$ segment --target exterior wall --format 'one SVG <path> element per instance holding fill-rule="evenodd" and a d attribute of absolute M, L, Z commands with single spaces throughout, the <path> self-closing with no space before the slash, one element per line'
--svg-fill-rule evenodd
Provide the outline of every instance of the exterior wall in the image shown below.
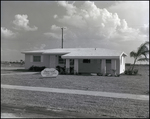
<path fill-rule="evenodd" d="M 59 65 L 59 66 L 63 67 L 67 64 L 59 64 L 58 60 L 58 56 L 56 55 L 36 54 L 25 54 L 25 69 L 27 69 L 31 67 L 32 65 L 37 66 L 42 66 L 54 68 Z M 98 73 L 102 72 L 101 69 L 102 71 L 101 67 L 102 65 L 101 62 L 102 64 L 102 59 L 91 59 L 91 62 L 89 63 L 83 63 L 83 59 L 79 59 L 78 62 L 78 72 L 81 73 Z M 125 68 L 125 58 L 126 57 L 122 56 L 123 58 L 122 62 L 119 60 L 121 60 L 121 56 L 120 59 L 116 59 L 115 58 L 116 62 L 116 73 L 118 73 L 119 74 L 124 72 Z M 42 61 L 40 62 L 33 62 L 33 58 L 32 60 L 33 55 L 41 55 L 42 57 Z M 74 66 L 75 65 L 70 65 L 70 67 Z"/>
<path fill-rule="evenodd" d="M 37 66 L 42 66 L 49 67 L 49 55 L 35 54 L 25 54 L 25 69 L 29 69 L 32 65 Z M 33 62 L 33 55 L 41 55 L 42 59 L 41 60 L 43 61 L 39 62 Z"/>
<path fill-rule="evenodd" d="M 120 73 L 123 73 L 125 70 L 125 56 L 122 55 L 120 58 Z"/>
<path fill-rule="evenodd" d="M 116 73 L 119 74 L 120 74 L 120 62 L 119 58 L 117 59 L 116 60 Z"/>
<path fill-rule="evenodd" d="M 100 59 L 91 59 L 91 63 L 83 63 L 83 59 L 79 59 L 79 66 L 78 64 L 79 68 L 78 66 L 79 70 L 78 68 L 79 73 L 100 73 L 101 71 L 101 63 Z"/>
<path fill-rule="evenodd" d="M 50 55 L 49 58 L 50 59 L 49 62 L 49 68 L 56 68 L 56 55 Z"/>

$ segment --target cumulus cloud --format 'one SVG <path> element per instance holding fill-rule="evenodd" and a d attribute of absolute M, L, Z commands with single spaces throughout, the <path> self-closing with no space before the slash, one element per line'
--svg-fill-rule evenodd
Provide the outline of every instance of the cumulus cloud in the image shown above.
<path fill-rule="evenodd" d="M 141 27 L 140 27 L 139 31 L 140 30 L 142 34 L 149 35 L 149 24 L 145 24 Z"/>
<path fill-rule="evenodd" d="M 48 33 L 44 33 L 45 36 L 54 38 L 55 39 L 60 39 L 60 35 L 59 35 L 55 33 L 49 32 Z"/>
<path fill-rule="evenodd" d="M 142 25 L 149 22 L 149 1 L 116 1 L 116 4 L 113 5 L 108 8 L 108 10 L 112 12 L 113 13 L 117 12 L 117 13 L 121 19 L 126 19 L 127 22 L 129 26 L 134 27 L 138 27 L 136 26 Z"/>
<path fill-rule="evenodd" d="M 51 30 L 55 30 L 54 31 L 59 29 L 61 28 L 55 25 L 52 25 L 51 28 Z"/>
<path fill-rule="evenodd" d="M 5 38 L 14 38 L 16 35 L 16 33 L 12 32 L 12 31 L 5 28 L 6 27 L 1 27 L 1 36 Z"/>
<path fill-rule="evenodd" d="M 100 39 L 110 39 L 110 41 L 113 37 L 115 40 L 115 37 L 120 38 L 117 40 L 133 40 L 139 34 L 139 30 L 134 28 L 129 27 L 127 21 L 124 19 L 119 18 L 118 14 L 117 13 L 113 13 L 109 12 L 106 8 L 102 9 L 98 8 L 94 3 L 94 2 L 89 1 L 85 1 L 81 6 L 77 8 L 74 4 L 69 4 L 68 2 L 64 1 L 60 1 L 59 0 L 58 5 L 65 8 L 63 9 L 66 9 L 66 15 L 65 15 L 62 17 L 57 16 L 58 23 L 59 22 L 60 22 L 64 24 L 69 25 L 77 29 L 73 31 L 72 32 L 76 33 L 79 38 L 83 38 Z"/>
<path fill-rule="evenodd" d="M 38 28 L 36 26 L 30 27 L 29 24 L 28 16 L 26 15 L 22 15 L 19 14 L 15 15 L 15 20 L 13 22 L 14 26 L 15 24 L 15 29 L 19 30 L 24 29 L 26 31 L 36 31 Z"/>
<path fill-rule="evenodd" d="M 73 4 L 70 4 L 66 1 L 58 1 L 58 5 L 63 7 L 67 10 L 67 14 L 70 15 L 74 15 L 72 14 L 76 13 L 76 6 L 72 5 L 75 3 L 73 1 Z"/>
<path fill-rule="evenodd" d="M 56 14 L 52 17 L 57 18 L 58 16 Z"/>

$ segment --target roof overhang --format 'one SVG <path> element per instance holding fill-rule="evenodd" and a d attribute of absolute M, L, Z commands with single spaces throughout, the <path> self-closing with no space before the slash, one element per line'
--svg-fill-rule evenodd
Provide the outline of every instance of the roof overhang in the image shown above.
<path fill-rule="evenodd" d="M 120 57 L 118 56 L 60 56 L 64 59 L 118 59 Z"/>
<path fill-rule="evenodd" d="M 41 54 L 45 54 L 56 55 L 64 55 L 70 53 L 68 52 L 44 52 Z"/>
<path fill-rule="evenodd" d="M 28 52 L 24 51 L 26 52 L 20 52 L 23 54 L 42 54 L 44 52 Z"/>

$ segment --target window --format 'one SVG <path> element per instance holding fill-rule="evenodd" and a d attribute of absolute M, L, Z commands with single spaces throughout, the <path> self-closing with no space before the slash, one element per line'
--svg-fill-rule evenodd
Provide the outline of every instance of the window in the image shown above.
<path fill-rule="evenodd" d="M 111 63 L 111 59 L 107 59 L 109 60 L 106 60 L 106 63 Z"/>
<path fill-rule="evenodd" d="M 90 63 L 91 62 L 90 59 L 83 59 L 83 63 Z"/>
<path fill-rule="evenodd" d="M 61 56 L 59 56 L 59 64 L 65 64 L 66 62 L 66 60 L 61 58 Z"/>
<path fill-rule="evenodd" d="M 41 56 L 33 56 L 33 62 L 41 62 Z"/>

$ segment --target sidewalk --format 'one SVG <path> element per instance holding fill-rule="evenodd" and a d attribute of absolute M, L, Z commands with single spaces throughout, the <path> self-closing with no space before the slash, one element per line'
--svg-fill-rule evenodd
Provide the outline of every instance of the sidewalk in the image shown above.
<path fill-rule="evenodd" d="M 147 95 L 137 95 L 133 94 L 121 93 L 105 92 L 95 91 L 89 91 L 79 90 L 65 89 L 53 88 L 37 87 L 25 86 L 9 85 L 1 84 L 1 88 L 14 89 L 20 90 L 37 91 L 48 92 L 57 93 L 72 94 L 84 95 L 95 96 L 107 97 L 116 98 L 130 99 L 139 100 L 149 101 L 149 96 Z"/>
<path fill-rule="evenodd" d="M 26 69 L 23 67 L 1 67 L 1 70 L 5 70 L 3 69 L 8 70 L 12 70 L 15 69 L 13 70 L 18 69 Z"/>
<path fill-rule="evenodd" d="M 40 72 L 22 72 L 20 73 L 12 73 L 0 74 L 3 75 L 20 75 L 31 74 L 35 74 Z"/>

